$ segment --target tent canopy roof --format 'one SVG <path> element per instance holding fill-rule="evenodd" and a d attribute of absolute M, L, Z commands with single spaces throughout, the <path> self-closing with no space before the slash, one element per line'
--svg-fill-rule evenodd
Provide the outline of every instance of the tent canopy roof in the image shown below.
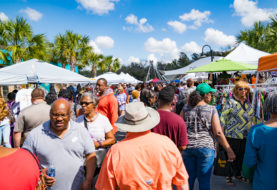
<path fill-rule="evenodd" d="M 195 68 L 211 63 L 211 57 L 204 57 L 206 58 L 202 58 L 196 61 L 195 61 L 189 65 L 185 67 L 178 69 L 174 70 L 164 71 L 165 75 L 164 73 L 165 76 L 176 75 L 182 75 L 187 73 L 187 71 L 188 71 Z M 218 60 L 222 58 L 224 58 L 219 56 L 214 56 L 214 61 Z"/>
<path fill-rule="evenodd" d="M 0 69 L 0 76 L 4 75 L 9 75 L 15 77 L 13 82 L 12 80 L 9 84 L 4 85 L 15 84 L 38 83 L 89 83 L 90 79 L 79 74 L 73 72 L 45 62 L 36 59 L 32 59 L 30 60 L 11 65 L 4 68 Z M 6 83 L 4 78 L 4 82 L 0 80 L 0 84 Z"/>
<path fill-rule="evenodd" d="M 257 67 L 259 58 L 263 56 L 270 55 L 269 53 L 261 51 L 244 44 L 245 43 L 240 43 L 234 50 L 225 57 L 225 59 L 227 59 L 239 62 L 256 65 Z"/>
<path fill-rule="evenodd" d="M 262 71 L 270 71 L 277 70 L 277 53 L 274 54 L 265 56 L 264 56 L 259 59 L 259 63 L 257 71 L 259 72 Z"/>
<path fill-rule="evenodd" d="M 219 60 L 195 69 L 189 71 L 188 73 L 205 72 L 214 72 L 231 71 L 235 71 L 252 70 L 256 70 L 257 68 L 257 66 L 249 64 L 236 62 L 231 60 L 224 59 L 220 59 L 222 60 Z"/>

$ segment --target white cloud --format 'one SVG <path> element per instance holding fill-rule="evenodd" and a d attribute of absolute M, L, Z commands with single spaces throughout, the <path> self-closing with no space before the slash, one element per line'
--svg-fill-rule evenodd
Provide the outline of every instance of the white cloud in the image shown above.
<path fill-rule="evenodd" d="M 158 53 L 165 60 L 173 59 L 177 59 L 179 56 L 179 51 L 177 47 L 176 42 L 168 38 L 162 39 L 164 40 L 159 41 L 152 37 L 151 37 L 147 39 L 147 40 L 144 44 L 146 51 L 153 53 Z"/>
<path fill-rule="evenodd" d="M 4 12 L 0 12 L 0 20 L 3 21 L 8 21 L 9 20 L 7 16 Z"/>
<path fill-rule="evenodd" d="M 110 49 L 114 47 L 114 40 L 108 36 L 99 36 L 95 39 L 95 43 L 96 43 L 98 47 L 108 49 Z"/>
<path fill-rule="evenodd" d="M 114 10 L 114 2 L 118 2 L 120 0 L 76 0 L 80 5 L 88 11 L 92 11 L 95 14 L 101 15 L 106 14 L 108 14 L 110 10 L 111 11 Z"/>
<path fill-rule="evenodd" d="M 158 60 L 154 54 L 149 54 L 147 57 L 147 59 L 148 63 L 152 62 L 154 66 L 158 66 L 157 65 Z"/>
<path fill-rule="evenodd" d="M 125 19 L 127 23 L 132 24 L 138 24 L 138 21 L 137 16 L 136 16 L 132 14 L 128 15 Z"/>
<path fill-rule="evenodd" d="M 102 50 L 100 49 L 96 43 L 92 40 L 89 42 L 89 44 L 92 48 L 93 46 L 93 52 L 97 54 L 103 54 Z"/>
<path fill-rule="evenodd" d="M 192 41 L 188 43 L 187 43 L 182 46 L 182 50 L 186 53 L 192 54 L 195 53 L 201 53 L 202 51 L 202 49 L 196 42 Z"/>
<path fill-rule="evenodd" d="M 138 57 L 130 56 L 127 61 L 127 64 L 136 63 L 140 63 L 140 59 Z"/>
<path fill-rule="evenodd" d="M 185 32 L 187 28 L 186 25 L 178 21 L 169 21 L 167 24 L 173 28 L 174 30 L 180 34 L 184 33 Z"/>
<path fill-rule="evenodd" d="M 241 23 L 245 26 L 251 26 L 255 23 L 253 22 L 262 21 L 266 21 L 270 19 L 270 16 L 272 16 L 276 14 L 277 13 L 277 9 L 262 9 L 257 7 L 257 1 L 243 0 L 234 0 L 234 2 L 233 6 L 237 15 L 240 16 L 241 16 Z"/>
<path fill-rule="evenodd" d="M 205 39 L 203 39 L 207 42 L 212 43 L 221 47 L 231 46 L 231 47 L 235 45 L 236 41 L 236 40 L 235 36 L 231 35 L 229 35 L 229 36 L 225 34 L 221 31 L 212 28 L 208 28 L 205 32 Z"/>
<path fill-rule="evenodd" d="M 194 26 L 192 27 L 197 28 L 203 25 L 201 24 L 203 23 L 212 23 L 213 21 L 209 19 L 209 17 L 211 13 L 210 11 L 206 11 L 202 12 L 198 10 L 192 9 L 190 13 L 186 13 L 178 17 L 183 21 L 193 21 L 194 25 Z"/>
<path fill-rule="evenodd" d="M 126 23 L 129 24 L 136 26 L 134 28 L 130 27 L 128 27 L 128 30 L 130 30 L 134 29 L 141 32 L 150 32 L 154 30 L 154 29 L 148 22 L 147 24 L 147 19 L 145 18 L 140 18 L 142 19 L 138 20 L 137 16 L 133 15 L 135 14 L 132 14 L 128 15 L 125 19 Z M 125 29 L 127 29 L 126 26 Z"/>
<path fill-rule="evenodd" d="M 28 7 L 25 9 L 23 9 L 19 12 L 22 12 L 26 14 L 28 15 L 26 16 L 28 16 L 30 20 L 36 21 L 40 20 L 43 16 L 42 13 L 41 13 L 34 9 Z"/>

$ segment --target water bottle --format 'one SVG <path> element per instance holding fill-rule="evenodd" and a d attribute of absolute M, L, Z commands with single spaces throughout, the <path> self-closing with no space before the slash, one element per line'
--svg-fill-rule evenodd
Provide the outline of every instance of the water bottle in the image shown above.
<path fill-rule="evenodd" d="M 55 168 L 53 164 L 50 164 L 50 165 L 47 171 L 47 175 L 50 177 L 55 177 Z"/>

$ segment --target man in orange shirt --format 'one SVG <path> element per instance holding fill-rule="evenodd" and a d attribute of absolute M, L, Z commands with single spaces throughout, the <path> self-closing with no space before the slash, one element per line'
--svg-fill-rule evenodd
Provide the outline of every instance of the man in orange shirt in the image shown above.
<path fill-rule="evenodd" d="M 126 138 L 120 142 L 112 146 L 106 155 L 95 187 L 100 190 L 131 189 L 154 189 L 165 190 L 172 189 L 172 184 L 176 185 L 177 189 L 188 190 L 188 175 L 182 160 L 181 155 L 176 145 L 167 137 L 159 134 L 153 133 L 150 130 L 158 124 L 160 120 L 159 113 L 153 109 L 148 107 L 146 108 L 142 102 L 135 102 L 126 105 L 126 113 L 118 119 L 116 126 L 120 129 L 128 132 Z"/>
<path fill-rule="evenodd" d="M 99 78 L 101 79 L 98 79 L 96 85 L 99 95 L 100 96 L 98 105 L 96 109 L 98 112 L 104 115 L 108 118 L 110 122 L 113 127 L 113 133 L 116 133 L 117 129 L 117 127 L 113 124 L 117 121 L 118 117 L 118 103 L 116 97 L 115 97 L 112 89 L 107 86 L 107 80 L 103 78 Z"/>

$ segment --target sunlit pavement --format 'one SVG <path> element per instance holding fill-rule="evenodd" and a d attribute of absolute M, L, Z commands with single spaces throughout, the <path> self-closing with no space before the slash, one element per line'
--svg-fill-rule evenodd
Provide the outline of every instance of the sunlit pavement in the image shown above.
<path fill-rule="evenodd" d="M 250 190 L 252 189 L 250 184 L 243 183 L 235 179 L 234 178 L 235 186 L 231 187 L 232 186 L 227 186 L 225 181 L 225 177 L 213 176 L 212 175 L 211 184 L 211 190 Z M 194 190 L 199 190 L 198 188 L 198 184 L 196 181 Z"/>

